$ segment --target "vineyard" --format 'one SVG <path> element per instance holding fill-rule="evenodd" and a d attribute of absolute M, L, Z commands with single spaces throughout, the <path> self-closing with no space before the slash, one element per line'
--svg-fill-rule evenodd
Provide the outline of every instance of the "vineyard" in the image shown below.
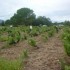
<path fill-rule="evenodd" d="M 20 25 L 16 27 L 6 26 L 0 26 L 0 70 L 70 70 L 70 27 L 66 26 L 67 27 L 63 26 L 64 27 L 58 26 L 59 27 L 53 26 L 32 26 L 32 30 L 29 26 Z"/>

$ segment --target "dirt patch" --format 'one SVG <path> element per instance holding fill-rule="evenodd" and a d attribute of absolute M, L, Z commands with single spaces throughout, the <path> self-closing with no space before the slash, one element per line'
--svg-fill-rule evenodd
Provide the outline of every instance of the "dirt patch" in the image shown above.
<path fill-rule="evenodd" d="M 0 50 L 0 56 L 8 59 L 13 60 L 19 58 L 22 53 L 24 49 L 28 48 L 28 44 L 27 46 L 26 42 L 21 42 L 15 45 L 10 46 L 10 48 L 7 48 Z"/>

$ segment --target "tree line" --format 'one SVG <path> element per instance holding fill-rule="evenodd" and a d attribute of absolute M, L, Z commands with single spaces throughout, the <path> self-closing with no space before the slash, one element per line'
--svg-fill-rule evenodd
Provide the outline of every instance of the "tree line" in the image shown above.
<path fill-rule="evenodd" d="M 3 22 L 1 25 L 11 25 L 15 26 L 22 25 L 27 25 L 25 26 L 31 25 L 35 26 L 42 25 L 47 25 L 48 26 L 53 25 L 52 20 L 51 22 L 50 18 L 46 18 L 45 16 L 38 16 L 36 19 L 36 16 L 34 12 L 34 11 L 29 8 L 22 8 L 18 10 L 17 11 L 10 19 L 9 19 Z M 68 21 L 64 21 L 66 22 L 60 22 L 62 23 L 66 25 L 66 24 L 69 25 L 70 25 L 70 22 Z M 56 23 L 58 22 L 54 23 L 54 24 L 58 24 Z"/>

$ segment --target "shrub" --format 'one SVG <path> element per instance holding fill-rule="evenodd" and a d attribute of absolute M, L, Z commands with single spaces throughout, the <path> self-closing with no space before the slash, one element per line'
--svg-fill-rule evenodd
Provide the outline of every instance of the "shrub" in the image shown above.
<path fill-rule="evenodd" d="M 66 29 L 64 29 L 64 33 L 62 34 L 62 38 L 64 45 L 65 52 L 68 53 L 66 54 L 70 56 L 70 30 Z"/>
<path fill-rule="evenodd" d="M 42 38 L 45 43 L 48 39 L 48 35 L 42 35 Z"/>
<path fill-rule="evenodd" d="M 35 30 L 31 30 L 30 35 L 31 36 L 38 36 L 39 34 L 39 32 L 34 29 Z"/>
<path fill-rule="evenodd" d="M 42 33 L 47 32 L 48 28 L 47 26 L 41 26 L 39 30 L 41 34 Z"/>
<path fill-rule="evenodd" d="M 8 37 L 8 42 L 9 44 L 13 44 L 17 43 L 21 40 L 21 36 L 19 31 L 10 31 Z"/>
<path fill-rule="evenodd" d="M 36 41 L 33 39 L 29 39 L 29 44 L 34 47 L 36 47 Z"/>
<path fill-rule="evenodd" d="M 22 58 L 24 59 L 28 57 L 28 51 L 26 50 L 24 50 L 22 54 Z"/>
<path fill-rule="evenodd" d="M 15 44 L 14 38 L 10 36 L 8 38 L 8 44 L 11 45 L 11 44 Z"/>
<path fill-rule="evenodd" d="M 54 33 L 53 30 L 49 30 L 51 31 L 48 31 L 48 36 L 51 37 L 55 34 Z"/>
<path fill-rule="evenodd" d="M 17 43 L 21 40 L 21 36 L 19 32 L 17 32 L 14 38 L 15 43 Z"/>
<path fill-rule="evenodd" d="M 23 39 L 26 40 L 27 40 L 27 36 L 28 35 L 24 34 Z"/>
<path fill-rule="evenodd" d="M 64 43 L 64 47 L 67 54 L 68 55 L 70 56 L 70 43 L 66 41 Z"/>

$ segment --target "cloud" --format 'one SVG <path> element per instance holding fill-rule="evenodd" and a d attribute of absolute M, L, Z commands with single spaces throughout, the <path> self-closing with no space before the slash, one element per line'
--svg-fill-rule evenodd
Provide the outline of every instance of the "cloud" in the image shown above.
<path fill-rule="evenodd" d="M 69 10 L 70 4 L 70 0 L 2 0 L 0 3 L 0 18 L 3 19 L 7 19 L 11 17 L 17 10 L 18 9 L 23 7 L 27 7 L 33 9 L 35 14 L 38 16 L 41 16 L 39 15 L 44 16 L 51 18 L 51 20 L 55 21 L 59 21 L 70 20 L 70 8 Z"/>

